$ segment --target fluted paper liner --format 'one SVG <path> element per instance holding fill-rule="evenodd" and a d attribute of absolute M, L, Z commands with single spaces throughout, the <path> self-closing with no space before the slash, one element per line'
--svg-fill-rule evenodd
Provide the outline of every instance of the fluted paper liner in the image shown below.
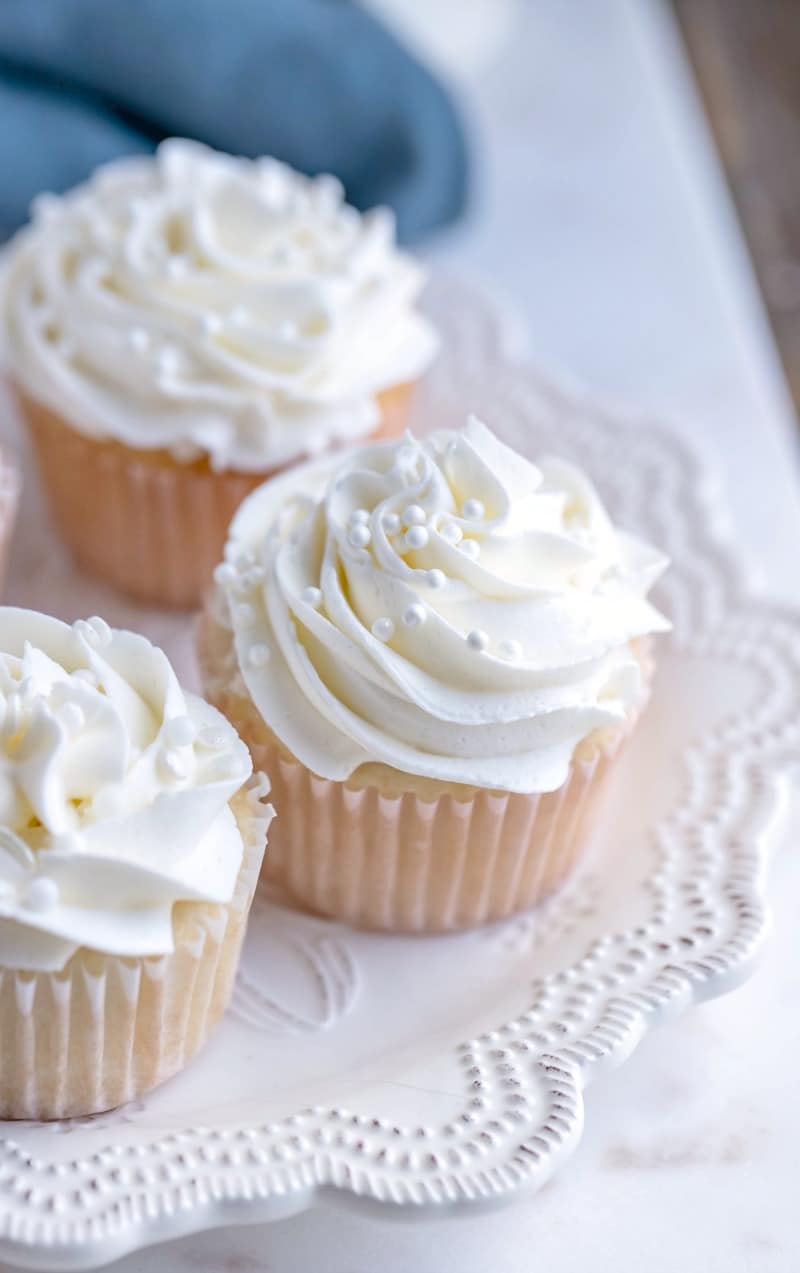
<path fill-rule="evenodd" d="M 318 777 L 280 747 L 245 693 L 235 665 L 231 634 L 218 622 L 219 602 L 212 593 L 199 632 L 198 648 L 207 697 L 226 714 L 249 746 L 256 765 L 269 771 L 277 816 L 263 878 L 279 882 L 305 908 L 370 929 L 429 932 L 455 930 L 498 920 L 535 905 L 567 878 L 595 826 L 607 776 L 645 701 L 617 728 L 595 733 L 578 747 L 565 783 L 553 793 L 523 794 L 464 788 L 409 777 L 407 792 L 387 794 L 380 781 L 359 783 L 356 776 L 344 783 Z M 653 668 L 645 645 L 637 650 L 647 687 Z"/>
<path fill-rule="evenodd" d="M 20 486 L 20 481 L 18 469 L 5 448 L 0 451 L 0 588 L 4 584 L 8 557 L 16 516 Z"/>
<path fill-rule="evenodd" d="M 156 605 L 190 609 L 199 605 L 222 553 L 230 520 L 244 497 L 279 470 L 250 473 L 212 470 L 206 462 L 182 463 L 163 451 L 138 451 L 116 442 L 96 439 L 78 431 L 15 385 L 14 392 L 33 439 L 39 467 L 58 531 L 78 563 L 134 599 Z M 414 384 L 404 384 L 378 395 L 382 421 L 372 438 L 395 437 L 405 428 Z"/>
<path fill-rule="evenodd" d="M 246 848 L 231 902 L 225 905 L 188 902 L 176 904 L 173 914 L 175 951 L 157 957 L 125 958 L 79 949 L 59 973 L 0 970 L 0 1118 L 51 1119 L 81 1116 L 113 1108 L 142 1094 L 181 1070 L 203 1045 L 229 1003 L 248 916 L 264 854 L 267 829 L 273 816 L 271 807 L 263 803 L 270 784 L 259 774 L 231 801 Z"/>

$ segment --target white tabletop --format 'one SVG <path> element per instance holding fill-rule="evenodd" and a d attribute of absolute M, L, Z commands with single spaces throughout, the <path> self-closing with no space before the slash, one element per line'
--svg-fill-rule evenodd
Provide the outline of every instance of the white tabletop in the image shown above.
<path fill-rule="evenodd" d="M 473 54 L 457 78 L 481 148 L 470 221 L 435 244 L 431 256 L 455 268 L 470 267 L 507 295 L 529 329 L 531 353 L 539 362 L 610 398 L 642 404 L 702 441 L 724 486 L 736 533 L 771 591 L 796 601 L 800 509 L 795 424 L 761 305 L 671 21 L 657 0 L 541 0 L 512 14 L 511 40 L 488 67 Z M 691 1012 L 646 1041 L 626 1067 L 594 1084 L 587 1096 L 587 1129 L 575 1158 L 538 1196 L 496 1213 L 423 1225 L 373 1222 L 324 1208 L 271 1226 L 214 1232 L 131 1257 L 116 1266 L 123 1273 L 183 1270 L 355 1273 L 522 1273 L 535 1266 L 551 1273 L 675 1273 L 788 1273 L 798 1266 L 795 1186 L 800 1158 L 800 1103 L 796 1098 L 797 1014 L 796 917 L 800 864 L 786 851 L 774 867 L 775 936 L 756 977 L 734 995 Z"/>

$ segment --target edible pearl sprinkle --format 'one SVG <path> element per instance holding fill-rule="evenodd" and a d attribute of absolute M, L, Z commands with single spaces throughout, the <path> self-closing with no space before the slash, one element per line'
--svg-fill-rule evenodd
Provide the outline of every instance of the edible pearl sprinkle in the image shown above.
<path fill-rule="evenodd" d="M 214 578 L 216 583 L 221 587 L 226 588 L 231 586 L 238 579 L 238 573 L 233 565 L 227 562 L 222 562 L 214 569 Z"/>
<path fill-rule="evenodd" d="M 504 640 L 498 644 L 498 653 L 504 658 L 510 661 L 517 661 L 522 657 L 523 651 L 521 643 L 515 640 Z"/>
<path fill-rule="evenodd" d="M 375 620 L 371 628 L 372 634 L 378 639 L 385 642 L 391 640 L 395 632 L 395 626 L 392 620 L 388 617 L 382 617 Z"/>
<path fill-rule="evenodd" d="M 351 529 L 348 536 L 348 541 L 351 546 L 357 549 L 362 549 L 367 547 L 371 541 L 371 533 L 369 527 L 362 523 L 356 523 Z"/>
<path fill-rule="evenodd" d="M 59 899 L 59 890 L 56 881 L 47 876 L 38 876 L 31 881 L 25 897 L 25 905 L 28 909 L 38 912 L 44 912 L 52 910 L 57 904 Z"/>
<path fill-rule="evenodd" d="M 424 623 L 426 616 L 425 607 L 418 603 L 411 603 L 405 610 L 402 616 L 402 621 L 405 626 L 412 627 L 417 627 Z"/>
<path fill-rule="evenodd" d="M 189 261 L 185 255 L 176 254 L 167 259 L 166 266 L 166 271 L 169 277 L 176 278 L 185 275 L 188 269 Z"/>
<path fill-rule="evenodd" d="M 463 536 L 463 532 L 459 526 L 452 522 L 447 522 L 441 529 L 441 535 L 447 542 L 453 545 L 457 545 L 461 540 Z"/>
<path fill-rule="evenodd" d="M 464 539 L 460 545 L 460 549 L 466 556 L 472 560 L 476 560 L 480 555 L 480 546 L 477 540 L 471 539 Z"/>
<path fill-rule="evenodd" d="M 437 568 L 434 568 L 427 572 L 426 580 L 429 586 L 434 589 L 439 589 L 445 586 L 446 582 L 446 577 L 443 571 Z"/>
<path fill-rule="evenodd" d="M 385 514 L 382 519 L 382 524 L 385 531 L 388 535 L 396 534 L 400 529 L 401 524 L 399 516 L 395 513 L 390 512 Z"/>
<path fill-rule="evenodd" d="M 308 586 L 302 590 L 300 596 L 302 601 L 306 604 L 314 608 L 318 608 L 322 602 L 322 592 L 318 587 L 312 586 Z"/>
<path fill-rule="evenodd" d="M 134 351 L 141 353 L 146 352 L 150 345 L 150 337 L 148 332 L 144 328 L 137 327 L 130 329 L 129 336 L 129 342 Z"/>
<path fill-rule="evenodd" d="M 484 505 L 482 501 L 476 498 L 469 498 L 464 502 L 463 509 L 463 516 L 468 519 L 473 520 L 479 520 L 483 518 L 485 513 Z"/>
<path fill-rule="evenodd" d="M 429 534 L 426 528 L 421 525 L 412 525 L 406 533 L 404 540 L 406 546 L 410 549 L 420 549 L 425 547 L 429 541 Z"/>
<path fill-rule="evenodd" d="M 255 620 L 255 609 L 248 603 L 244 602 L 235 606 L 233 610 L 233 616 L 235 621 L 242 626 L 246 627 L 252 625 Z"/>
<path fill-rule="evenodd" d="M 264 667 L 270 658 L 270 651 L 268 646 L 263 643 L 259 643 L 252 646 L 248 654 L 248 661 L 251 666 L 257 668 Z"/>
<path fill-rule="evenodd" d="M 414 525 L 422 525 L 426 520 L 426 515 L 423 509 L 418 505 L 412 504 L 407 506 L 402 515 L 402 523 L 407 527 Z"/>
<path fill-rule="evenodd" d="M 466 640 L 469 647 L 475 651 L 482 652 L 488 648 L 489 642 L 488 634 L 484 631 L 479 629 L 474 629 L 468 633 Z"/>
<path fill-rule="evenodd" d="M 156 357 L 157 368 L 160 374 L 168 375 L 176 371 L 180 361 L 180 353 L 174 346 L 164 346 L 158 353 Z"/>
<path fill-rule="evenodd" d="M 353 525 L 361 523 L 368 523 L 370 518 L 368 510 L 361 508 L 357 508 L 352 511 L 350 515 L 350 523 Z"/>
<path fill-rule="evenodd" d="M 246 590 L 252 590 L 259 586 L 265 580 L 265 571 L 263 567 L 255 566 L 243 574 L 241 578 L 241 586 Z"/>
<path fill-rule="evenodd" d="M 208 312 L 201 315 L 198 320 L 198 326 L 201 334 L 208 337 L 215 335 L 220 331 L 223 325 L 222 320 L 219 315 L 213 312 Z"/>
<path fill-rule="evenodd" d="M 189 746 L 194 742 L 197 735 L 197 729 L 192 720 L 187 716 L 172 717 L 165 723 L 163 732 L 165 741 L 169 747 L 184 747 Z"/>

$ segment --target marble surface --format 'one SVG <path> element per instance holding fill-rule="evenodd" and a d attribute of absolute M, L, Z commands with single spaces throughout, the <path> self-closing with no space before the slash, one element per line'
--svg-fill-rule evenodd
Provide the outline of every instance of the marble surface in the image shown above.
<path fill-rule="evenodd" d="M 432 246 L 434 258 L 485 277 L 515 305 L 529 332 L 534 358 L 608 398 L 646 405 L 699 440 L 714 460 L 738 536 L 764 586 L 774 594 L 798 601 L 795 559 L 800 512 L 795 426 L 760 303 L 670 21 L 657 0 L 543 0 L 522 10 L 510 43 L 494 63 L 455 77 L 482 146 L 476 208 L 469 222 Z M 267 1227 L 219 1231 L 130 1257 L 116 1267 L 123 1273 L 181 1270 L 359 1273 L 449 1273 L 519 1273 L 535 1264 L 554 1273 L 672 1273 L 677 1269 L 722 1273 L 790 1273 L 800 1254 L 795 1218 L 800 1129 L 796 1068 L 798 1050 L 796 918 L 800 865 L 790 846 L 800 823 L 800 808 L 790 809 L 774 868 L 775 933 L 759 971 L 747 986 L 682 1018 L 648 1039 L 626 1067 L 597 1081 L 587 1095 L 591 1114 L 579 1152 L 542 1194 L 507 1211 L 426 1225 L 380 1223 L 323 1209 Z"/>

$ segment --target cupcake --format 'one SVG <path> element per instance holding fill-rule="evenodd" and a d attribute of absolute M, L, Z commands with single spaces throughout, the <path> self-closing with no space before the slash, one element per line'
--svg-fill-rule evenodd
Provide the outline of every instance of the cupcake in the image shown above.
<path fill-rule="evenodd" d="M 536 903 L 567 877 L 596 821 L 604 781 L 646 701 L 651 670 L 650 636 L 669 627 L 645 595 L 666 564 L 660 553 L 613 526 L 594 489 L 578 468 L 553 458 L 534 464 L 513 452 L 473 417 L 464 429 L 370 446 L 345 457 L 326 457 L 276 479 L 253 493 L 238 511 L 201 625 L 199 649 L 207 694 L 236 725 L 259 766 L 269 766 L 278 816 L 267 869 L 303 906 L 356 924 L 381 929 L 443 931 L 501 918 Z"/>
<path fill-rule="evenodd" d="M 32 611 L 0 607 L 0 748 L 2 755 L 0 838 L 0 1118 L 48 1119 L 91 1114 L 136 1097 L 181 1069 L 201 1047 L 229 1001 L 247 917 L 262 860 L 271 810 L 262 803 L 269 784 L 254 777 L 247 748 L 213 706 L 183 692 L 165 655 L 141 636 L 111 629 L 98 617 L 71 626 Z"/>
<path fill-rule="evenodd" d="M 34 203 L 33 222 L 12 240 L 3 285 L 2 322 L 8 375 L 32 435 L 57 526 L 78 562 L 130 595 L 153 604 L 196 605 L 220 555 L 231 516 L 245 495 L 271 474 L 301 459 L 366 437 L 395 435 L 404 429 L 413 387 L 436 351 L 435 332 L 414 306 L 424 278 L 416 263 L 396 248 L 392 214 L 381 208 L 362 215 L 343 202 L 341 185 L 331 176 L 308 178 L 271 159 L 252 161 L 219 154 L 191 141 L 169 140 L 152 157 L 115 160 L 64 197 L 44 196 Z"/>

